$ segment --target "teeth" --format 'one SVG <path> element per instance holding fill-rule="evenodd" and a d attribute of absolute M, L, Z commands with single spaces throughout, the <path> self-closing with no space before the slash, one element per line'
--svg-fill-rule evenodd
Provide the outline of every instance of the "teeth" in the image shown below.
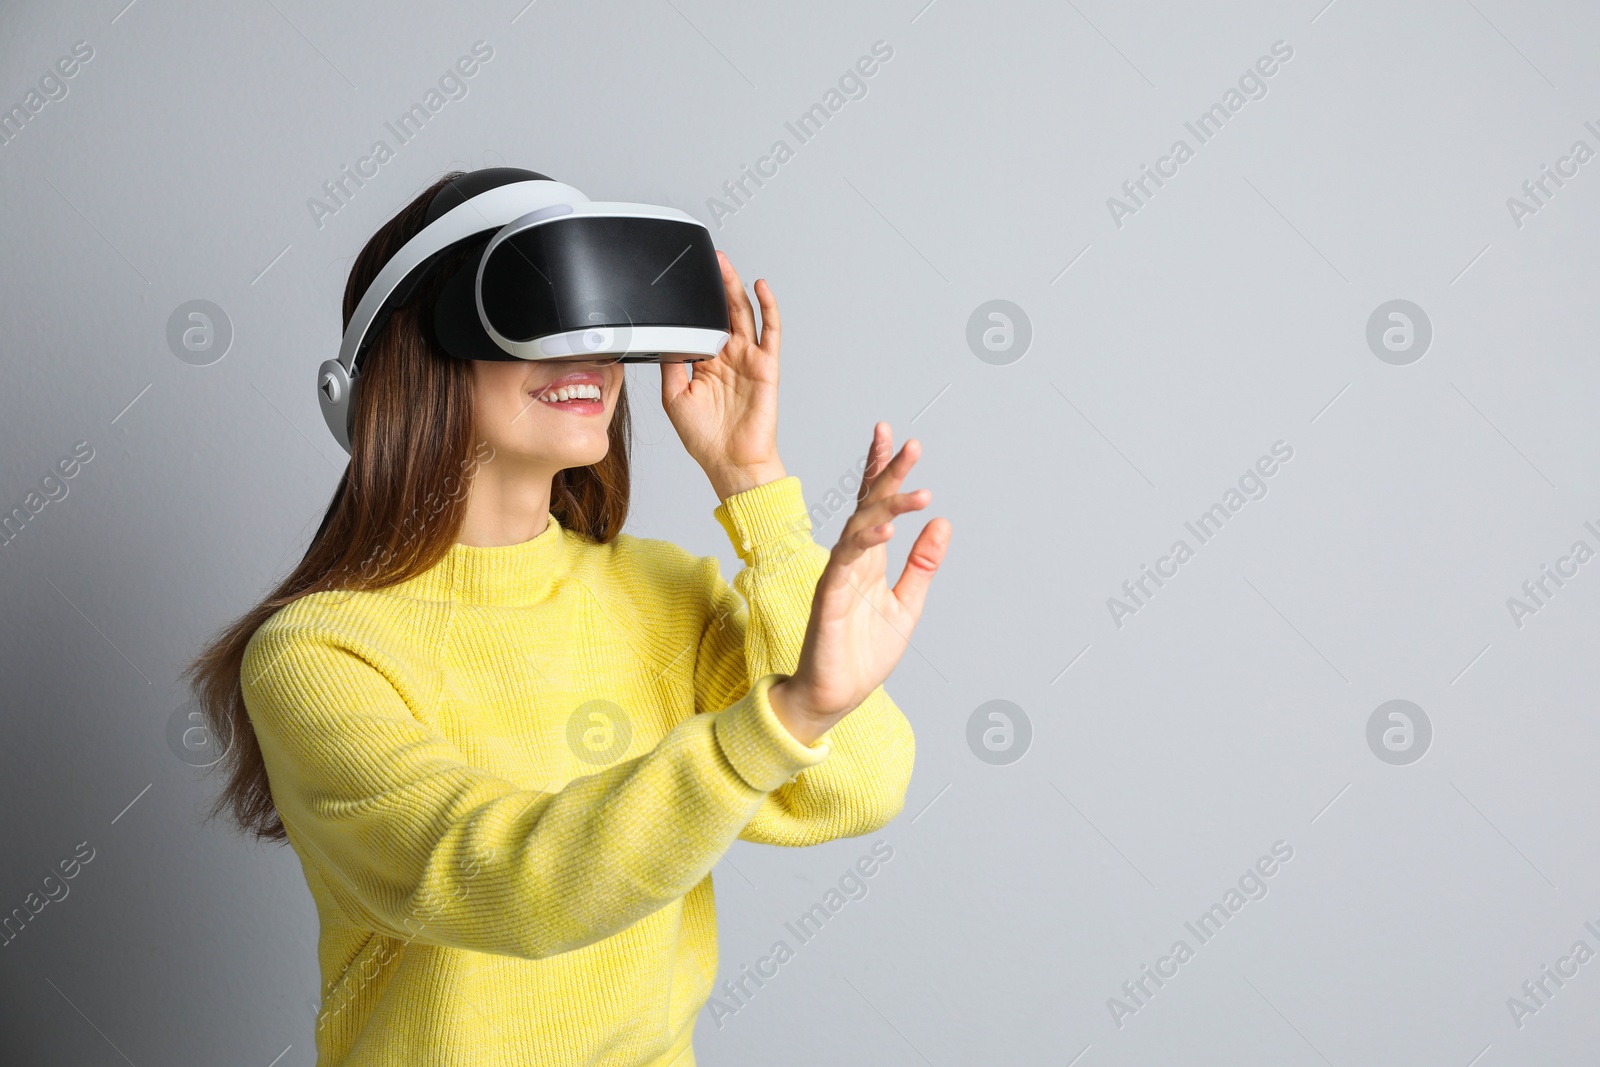
<path fill-rule="evenodd" d="M 570 386 L 565 386 L 540 394 L 537 399 L 547 402 L 560 402 L 572 399 L 586 399 L 597 400 L 601 399 L 601 391 L 599 387 L 591 384 L 578 384 Z"/>

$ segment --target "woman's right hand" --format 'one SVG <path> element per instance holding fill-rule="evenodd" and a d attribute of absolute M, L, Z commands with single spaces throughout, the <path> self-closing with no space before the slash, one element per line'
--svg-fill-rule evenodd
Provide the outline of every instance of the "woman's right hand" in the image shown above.
<path fill-rule="evenodd" d="M 847 520 L 816 588 L 804 641 L 795 674 L 768 689 L 769 700 L 777 717 L 795 738 L 809 745 L 856 707 L 886 680 L 903 655 L 922 610 L 929 584 L 945 556 L 952 528 L 944 517 L 928 521 L 913 544 L 898 582 L 891 588 L 886 583 L 887 544 L 893 534 L 894 516 L 926 507 L 932 496 L 928 489 L 900 492 L 901 485 L 920 454 L 920 442 L 912 437 L 891 460 L 892 436 L 888 423 L 876 423 L 856 509 Z"/>

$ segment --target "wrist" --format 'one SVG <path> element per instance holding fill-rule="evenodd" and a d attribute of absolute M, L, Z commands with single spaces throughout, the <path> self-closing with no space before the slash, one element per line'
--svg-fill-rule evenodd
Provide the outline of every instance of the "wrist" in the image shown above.
<path fill-rule="evenodd" d="M 704 469 L 720 501 L 726 501 L 728 497 L 786 477 L 787 473 L 780 459 L 774 457 L 769 460 L 747 464 L 707 465 Z"/>
<path fill-rule="evenodd" d="M 838 717 L 816 711 L 811 708 L 789 679 L 783 679 L 771 685 L 767 691 L 768 701 L 775 715 L 788 732 L 803 744 L 812 746 L 834 723 Z"/>

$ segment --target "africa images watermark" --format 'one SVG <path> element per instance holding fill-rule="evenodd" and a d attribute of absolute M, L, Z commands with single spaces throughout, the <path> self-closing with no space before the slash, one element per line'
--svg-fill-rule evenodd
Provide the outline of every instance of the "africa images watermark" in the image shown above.
<path fill-rule="evenodd" d="M 741 965 L 739 978 L 723 980 L 721 991 L 725 999 L 709 998 L 706 1007 L 719 1030 L 725 1026 L 725 1020 L 747 1007 L 756 994 L 780 973 L 780 968 L 795 957 L 797 949 L 815 939 L 827 922 L 834 917 L 850 902 L 864 899 L 869 893 L 868 879 L 872 878 L 894 857 L 894 848 L 887 842 L 881 840 L 873 843 L 869 855 L 863 855 L 837 879 L 837 888 L 830 887 L 821 898 L 793 922 L 785 922 L 784 926 L 797 943 L 793 948 L 785 938 L 776 940 L 767 954 L 757 959 L 753 968 L 748 964 Z"/>
<path fill-rule="evenodd" d="M 86 41 L 80 40 L 72 44 L 70 53 L 57 59 L 52 67 L 39 77 L 36 88 L 30 88 L 21 101 L 0 113 L 0 146 L 10 145 L 48 104 L 65 99 L 70 91 L 69 81 L 95 56 L 94 48 Z"/>
<path fill-rule="evenodd" d="M 1527 216 L 1536 215 L 1565 183 L 1579 174 L 1581 166 L 1595 157 L 1596 153 L 1583 139 L 1577 139 L 1570 147 L 1567 154 L 1557 158 L 1553 168 L 1548 164 L 1541 164 L 1541 173 L 1536 177 L 1522 182 L 1521 190 L 1525 200 L 1513 195 L 1507 198 L 1506 205 L 1512 221 L 1517 229 L 1523 228 Z M 1600 140 L 1600 128 L 1592 121 L 1585 121 L 1583 127 Z"/>
<path fill-rule="evenodd" d="M 1123 997 L 1112 996 L 1107 999 L 1107 1007 L 1114 1025 L 1120 1030 L 1128 1017 L 1147 1007 L 1156 992 L 1179 974 L 1181 966 L 1194 959 L 1198 947 L 1210 943 L 1230 920 L 1249 902 L 1262 900 L 1268 895 L 1270 878 L 1294 857 L 1294 848 L 1281 838 L 1272 844 L 1269 855 L 1262 855 L 1224 893 L 1221 900 L 1184 925 L 1197 944 L 1193 947 L 1183 938 L 1176 939 L 1167 953 L 1156 960 L 1154 966 L 1142 964 L 1138 976 L 1123 983 L 1121 989 Z"/>
<path fill-rule="evenodd" d="M 399 150 L 421 133 L 426 123 L 441 111 L 448 102 L 463 99 L 469 92 L 468 82 L 494 55 L 494 49 L 481 39 L 472 44 L 469 55 L 463 55 L 437 79 L 436 86 L 430 86 L 420 102 L 415 102 L 397 118 L 383 124 L 396 143 L 392 146 L 382 135 L 372 143 L 367 153 L 356 160 L 353 173 L 350 164 L 342 165 L 337 176 L 324 182 L 322 186 L 323 199 L 314 196 L 307 199 L 306 204 L 317 229 L 322 230 L 326 219 L 346 207 L 368 180 L 377 177 L 381 166 L 394 158 Z"/>
<path fill-rule="evenodd" d="M 1578 575 L 1581 566 L 1595 557 L 1595 549 L 1581 538 L 1572 544 L 1567 554 L 1557 558 L 1553 566 L 1541 563 L 1541 572 L 1537 577 L 1523 581 L 1521 589 L 1522 597 L 1507 597 L 1506 605 L 1517 630 L 1523 629 L 1526 617 L 1537 614 L 1567 582 Z M 1600 541 L 1600 530 L 1592 520 L 1583 523 L 1586 530 Z"/>
<path fill-rule="evenodd" d="M 0 515 L 0 546 L 7 546 L 18 537 L 24 528 L 40 514 L 49 503 L 64 500 L 71 490 L 66 481 L 75 477 L 95 455 L 95 451 L 87 440 L 76 442 L 71 454 L 58 460 L 54 469 L 49 471 L 39 479 L 39 491 L 29 491 L 21 503 Z"/>
<path fill-rule="evenodd" d="M 798 147 L 809 143 L 849 101 L 863 99 L 868 93 L 868 80 L 878 72 L 880 63 L 886 64 L 894 55 L 893 47 L 881 39 L 872 43 L 870 55 L 863 55 L 837 79 L 837 88 L 830 86 L 824 93 L 820 102 L 813 104 L 792 121 L 785 121 L 784 126 L 795 139 L 795 147 L 782 137 L 773 142 L 767 153 L 756 160 L 753 168 L 742 164 L 739 177 L 722 182 L 721 188 L 726 199 L 711 197 L 706 200 L 706 208 L 717 228 L 721 228 L 724 218 L 736 214 L 766 182 L 762 180 L 776 178 L 782 165 L 794 158 Z"/>
<path fill-rule="evenodd" d="M 66 883 L 77 876 L 84 866 L 95 858 L 96 850 L 85 840 L 77 845 L 73 856 L 58 862 L 59 877 L 54 869 L 41 878 L 42 897 L 39 891 L 30 891 L 25 897 L 22 905 L 13 909 L 10 914 L 0 917 L 0 947 L 7 947 L 50 903 L 63 901 L 71 891 Z"/>
<path fill-rule="evenodd" d="M 1184 122 L 1185 127 L 1199 145 L 1204 145 L 1220 133 L 1231 117 L 1241 111 L 1248 101 L 1263 99 L 1268 93 L 1268 80 L 1295 55 L 1292 46 L 1282 39 L 1272 43 L 1270 55 L 1263 55 L 1237 79 L 1237 88 L 1230 86 L 1220 100 L 1202 112 L 1193 122 Z M 1140 176 L 1121 183 L 1126 200 L 1113 196 L 1106 201 L 1111 220 L 1118 230 L 1122 228 L 1126 217 L 1137 214 L 1166 182 L 1178 175 L 1180 167 L 1196 156 L 1196 148 L 1180 137 L 1173 142 L 1168 153 L 1156 159 L 1154 167 L 1142 163 Z"/>
<path fill-rule="evenodd" d="M 767 565 L 772 566 L 786 561 L 807 544 L 816 542 L 814 532 L 829 522 L 855 500 L 869 462 L 869 456 L 864 453 L 822 495 L 821 499 L 809 506 L 806 512 L 794 516 L 783 524 L 782 531 L 771 538 L 767 552 Z M 873 472 L 873 476 L 881 472 L 881 468 Z"/>
<path fill-rule="evenodd" d="M 1198 547 L 1209 543 L 1221 530 L 1224 524 L 1250 501 L 1264 498 L 1268 493 L 1268 480 L 1280 470 L 1280 463 L 1287 463 L 1294 455 L 1293 447 L 1282 439 L 1271 445 L 1270 454 L 1263 455 L 1237 479 L 1237 488 L 1230 486 L 1222 495 L 1221 500 L 1202 512 L 1195 520 L 1185 522 L 1185 528 L 1197 540 L 1194 548 L 1183 537 L 1175 541 L 1167 554 L 1158 558 L 1153 567 L 1142 563 L 1140 575 L 1121 584 L 1126 600 L 1115 596 L 1107 598 L 1106 606 L 1117 629 L 1122 629 L 1126 617 L 1136 615 L 1170 579 L 1176 577 L 1181 566 L 1194 557 Z"/>
<path fill-rule="evenodd" d="M 426 531 L 430 522 L 452 501 L 461 499 L 469 492 L 472 479 L 481 464 L 491 461 L 497 453 L 487 441 L 480 441 L 471 457 L 460 462 L 461 474 L 448 474 L 442 484 L 443 493 L 429 493 L 418 506 L 414 506 L 396 529 L 401 535 L 400 541 L 394 545 L 377 544 L 357 568 L 361 581 L 372 581 L 403 549 L 417 541 Z M 417 526 L 419 509 L 424 507 L 428 510 Z M 489 454 L 482 455 L 486 448 Z"/>
<path fill-rule="evenodd" d="M 1523 982 L 1521 988 L 1522 997 L 1512 996 L 1507 998 L 1506 1005 L 1513 1021 L 1519 1030 L 1525 1027 L 1527 1017 L 1535 1015 L 1549 1004 L 1555 993 L 1565 986 L 1565 981 L 1577 977 L 1581 966 L 1595 957 L 1595 950 L 1582 938 L 1574 942 L 1568 954 L 1557 958 L 1553 969 L 1549 964 L 1542 965 L 1536 977 Z M 1589 933 L 1600 939 L 1600 928 L 1592 921 L 1585 921 L 1584 926 Z"/>
<path fill-rule="evenodd" d="M 413 896 L 406 918 L 401 923 L 410 933 L 409 937 L 398 939 L 388 936 L 375 937 L 376 950 L 347 963 L 325 992 L 322 1000 L 307 1002 L 317 1015 L 317 1029 L 321 1030 L 353 1003 L 362 988 L 377 978 L 385 964 L 397 959 L 406 946 L 421 936 L 428 923 L 439 917 L 449 903 L 464 901 L 470 894 L 469 883 L 478 876 L 484 863 L 493 862 L 498 856 L 497 846 L 489 845 L 460 860 L 459 865 L 463 875 L 455 890 L 447 895 L 427 886 L 420 887 Z"/>

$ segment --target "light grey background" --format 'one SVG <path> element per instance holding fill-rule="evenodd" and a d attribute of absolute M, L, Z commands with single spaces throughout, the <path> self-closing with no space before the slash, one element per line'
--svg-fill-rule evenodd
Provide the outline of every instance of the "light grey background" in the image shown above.
<path fill-rule="evenodd" d="M 315 915 L 294 854 L 198 826 L 216 784 L 173 756 L 165 726 L 186 697 L 174 677 L 207 635 L 252 604 L 301 554 L 345 461 L 313 402 L 314 368 L 339 346 L 339 299 L 351 258 L 377 225 L 446 169 L 508 164 L 540 170 L 600 198 L 672 204 L 711 222 L 707 200 L 782 137 L 796 154 L 714 234 L 747 280 L 770 278 L 785 315 L 781 453 L 814 502 L 852 468 L 879 417 L 926 449 L 914 478 L 955 526 L 949 558 L 890 691 L 915 725 L 919 756 L 905 814 L 878 834 L 797 852 L 737 844 L 716 873 L 724 976 L 754 962 L 879 838 L 895 857 L 734 1016 L 699 1020 L 696 1054 L 709 1067 L 743 1064 L 1562 1064 L 1591 1058 L 1600 1032 L 1600 961 L 1590 961 L 1519 1027 L 1506 1002 L 1600 923 L 1596 695 L 1600 562 L 1590 562 L 1519 629 L 1505 603 L 1600 521 L 1595 343 L 1600 160 L 1590 162 L 1519 228 L 1505 202 L 1600 123 L 1593 6 L 1504 0 L 931 4 L 532 3 L 405 4 L 112 2 L 0 11 L 0 105 L 10 107 L 80 39 L 95 55 L 0 154 L 5 339 L 0 509 L 15 507 L 80 439 L 95 456 L 0 554 L 5 685 L 0 912 L 16 907 L 84 840 L 96 857 L 0 954 L 0 1059 L 9 1064 L 312 1064 Z M 710 513 L 716 499 L 660 412 L 656 368 L 629 370 L 640 433 L 632 530 L 736 561 Z M 1105 603 L 1280 439 L 1295 456 L 1137 615 L 1116 626 Z M 306 204 L 480 39 L 494 58 L 321 229 Z M 220 362 L 192 367 L 167 348 L 168 315 L 194 298 L 222 306 L 236 335 Z M 1435 334 L 1419 362 L 1391 366 L 1366 347 L 1367 316 L 1394 298 L 1422 306 Z M 1391 698 L 1423 707 L 1434 735 L 1421 761 L 1391 766 L 1367 748 L 1367 718 Z M 968 315 L 995 298 L 1024 308 L 1034 336 L 1021 360 L 994 366 L 967 348 Z M 968 749 L 968 717 L 988 700 L 1014 701 L 1033 725 L 1025 758 L 996 766 Z M 1295 853 L 1209 945 L 1184 930 L 1280 839 Z M 880 39 L 894 55 L 807 145 L 784 129 Z M 1278 40 L 1294 54 L 1209 144 L 1184 130 Z M 1120 228 L 1105 201 L 1182 136 L 1196 155 Z M 1196 955 L 1120 1028 L 1106 1002 L 1181 937 Z M 895 572 L 920 521 L 896 536 Z"/>

